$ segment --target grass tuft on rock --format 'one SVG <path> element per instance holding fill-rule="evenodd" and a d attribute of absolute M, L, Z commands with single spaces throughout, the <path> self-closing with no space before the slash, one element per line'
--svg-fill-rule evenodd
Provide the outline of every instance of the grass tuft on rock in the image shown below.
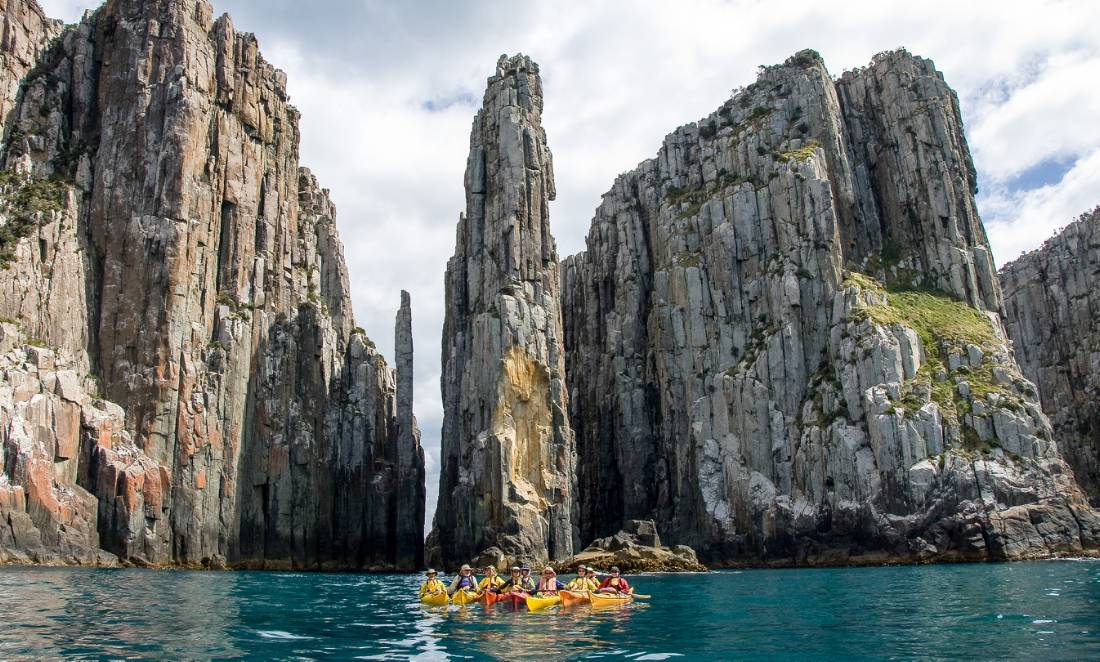
<path fill-rule="evenodd" d="M 19 241 L 31 235 L 37 227 L 43 213 L 59 211 L 64 207 L 65 185 L 61 182 L 49 179 L 36 179 L 24 174 L 11 171 L 0 172 L 0 213 L 6 221 L 0 227 L 0 268 L 7 269 L 15 256 L 15 250 Z"/>

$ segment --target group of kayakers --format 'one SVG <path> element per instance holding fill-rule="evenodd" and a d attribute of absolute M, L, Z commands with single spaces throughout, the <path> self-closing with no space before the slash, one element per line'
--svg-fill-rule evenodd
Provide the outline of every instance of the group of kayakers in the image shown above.
<path fill-rule="evenodd" d="M 543 569 L 541 577 L 536 581 L 531 575 L 530 566 L 512 566 L 510 573 L 510 578 L 506 580 L 498 575 L 495 566 L 484 567 L 484 576 L 479 582 L 470 565 L 463 565 L 448 586 L 438 579 L 438 573 L 434 568 L 426 571 L 427 580 L 420 587 L 420 597 L 445 594 L 452 597 L 458 591 L 488 592 L 497 594 L 515 592 L 544 596 L 555 595 L 562 591 L 606 593 L 628 595 L 634 592 L 618 567 L 612 567 L 608 576 L 602 581 L 598 580 L 596 570 L 581 565 L 577 567 L 577 575 L 567 585 L 558 580 L 555 570 L 548 566 Z"/>

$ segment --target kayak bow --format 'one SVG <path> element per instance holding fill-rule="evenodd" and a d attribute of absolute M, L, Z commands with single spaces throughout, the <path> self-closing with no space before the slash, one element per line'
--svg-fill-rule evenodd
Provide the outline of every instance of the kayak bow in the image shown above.
<path fill-rule="evenodd" d="M 590 600 L 593 607 L 606 607 L 627 604 L 633 601 L 634 596 L 627 594 L 605 593 L 592 592 L 590 595 Z"/>
<path fill-rule="evenodd" d="M 430 606 L 444 606 L 448 604 L 448 595 L 444 592 L 439 593 L 432 593 L 426 594 L 420 597 L 420 603 Z"/>
<path fill-rule="evenodd" d="M 525 604 L 528 598 L 528 593 L 521 591 L 510 592 L 508 596 L 512 602 L 513 607 L 517 608 Z"/>
<path fill-rule="evenodd" d="M 545 608 L 562 603 L 562 597 L 558 595 L 539 596 L 531 595 L 527 597 L 526 602 L 529 610 L 533 611 Z"/>
<path fill-rule="evenodd" d="M 590 600 L 588 591 L 574 591 L 564 590 L 559 593 L 563 606 L 570 606 L 588 603 Z"/>
<path fill-rule="evenodd" d="M 471 604 L 477 601 L 481 596 L 480 592 L 471 591 L 463 588 L 462 590 L 456 591 L 451 598 L 452 604 L 461 605 Z"/>

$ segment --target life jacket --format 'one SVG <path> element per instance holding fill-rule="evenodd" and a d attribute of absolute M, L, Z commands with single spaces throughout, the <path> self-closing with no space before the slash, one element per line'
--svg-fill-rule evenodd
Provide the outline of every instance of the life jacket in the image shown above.
<path fill-rule="evenodd" d="M 630 587 L 626 580 L 621 577 L 610 577 L 603 583 L 601 587 L 607 587 L 614 588 L 621 592 L 628 591 Z"/>
<path fill-rule="evenodd" d="M 445 591 L 446 588 L 442 581 L 436 579 L 427 581 L 420 587 L 420 596 L 430 592 L 438 592 Z"/>
<path fill-rule="evenodd" d="M 537 592 L 546 592 L 555 593 L 563 588 L 561 584 L 556 578 L 550 580 L 540 579 L 537 588 Z"/>
<path fill-rule="evenodd" d="M 579 591 L 594 590 L 598 587 L 598 583 L 587 577 L 575 577 L 569 584 L 569 589 Z"/>
<path fill-rule="evenodd" d="M 504 585 L 505 581 L 497 575 L 491 577 L 485 576 L 478 585 L 481 590 L 490 589 L 497 589 Z"/>
<path fill-rule="evenodd" d="M 472 575 L 466 576 L 459 575 L 458 582 L 455 590 L 460 590 L 466 588 L 473 590 L 477 590 L 477 580 Z"/>

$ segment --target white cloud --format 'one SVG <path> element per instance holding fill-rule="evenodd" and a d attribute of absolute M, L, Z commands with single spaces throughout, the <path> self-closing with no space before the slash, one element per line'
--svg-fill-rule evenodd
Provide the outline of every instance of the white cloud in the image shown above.
<path fill-rule="evenodd" d="M 461 102 L 433 114 L 423 102 L 469 93 L 477 104 L 499 53 L 526 52 L 541 64 L 546 96 L 544 122 L 555 158 L 558 198 L 550 210 L 561 255 L 582 249 L 593 210 L 616 176 L 656 153 L 663 136 L 679 125 L 703 117 L 728 97 L 729 89 L 752 82 L 756 65 L 775 63 L 806 47 L 820 50 L 833 74 L 867 63 L 874 53 L 901 46 L 934 60 L 959 95 L 984 193 L 979 201 L 998 262 L 1040 244 L 1054 229 L 1097 203 L 1100 89 L 1099 3 L 1020 0 L 991 3 L 957 1 L 819 3 L 803 0 L 782 3 L 695 1 L 513 3 L 502 1 L 387 3 L 376 0 L 333 0 L 319 4 L 284 0 L 214 0 L 218 10 L 231 12 L 237 29 L 257 32 L 265 57 L 288 72 L 292 100 L 302 111 L 302 160 L 333 193 L 349 265 L 357 318 L 383 351 L 392 356 L 392 327 L 400 287 L 412 292 L 417 371 L 416 408 L 430 457 L 429 489 L 434 495 L 441 419 L 438 382 L 443 270 L 453 249 L 455 221 L 464 204 L 462 177 L 474 105 Z M 1027 192 L 1009 188 L 1018 174 L 1053 157 L 1077 164 L 1059 183 Z M 74 21 L 84 3 L 72 0 L 42 0 L 49 13 Z"/>

